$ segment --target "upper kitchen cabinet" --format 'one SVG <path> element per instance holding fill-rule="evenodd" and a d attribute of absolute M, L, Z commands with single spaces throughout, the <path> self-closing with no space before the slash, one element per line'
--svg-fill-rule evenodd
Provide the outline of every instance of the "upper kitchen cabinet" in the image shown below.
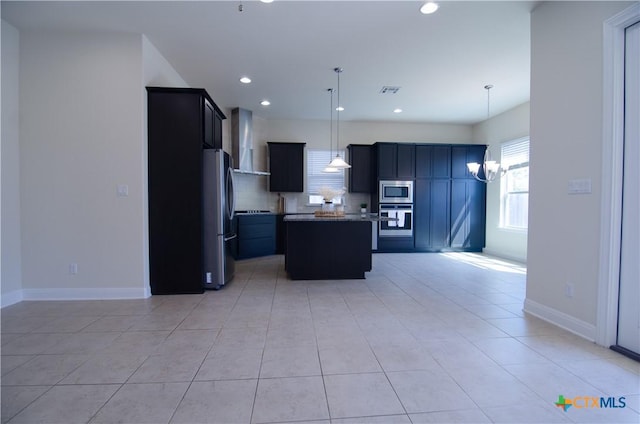
<path fill-rule="evenodd" d="M 215 145 L 215 119 L 225 119 L 204 89 L 165 88 L 147 87 L 148 115 L 148 202 L 149 224 L 149 266 L 151 294 L 203 293 L 203 214 L 202 209 L 203 171 L 203 146 Z"/>
<path fill-rule="evenodd" d="M 348 169 L 349 181 L 349 192 L 356 193 L 371 193 L 372 191 L 373 170 L 372 165 L 372 145 L 352 145 L 347 146 L 348 154 L 348 161 L 352 167 Z"/>
<path fill-rule="evenodd" d="M 415 154 L 415 174 L 416 178 L 451 178 L 451 145 L 423 145 L 417 144 Z"/>
<path fill-rule="evenodd" d="M 483 163 L 484 159 L 484 154 L 486 149 L 486 145 L 462 145 L 458 146 L 454 145 L 451 149 L 451 174 L 453 179 L 462 178 L 474 178 L 472 174 L 468 171 L 467 163 L 472 162 Z M 484 177 L 481 169 L 478 177 Z"/>
<path fill-rule="evenodd" d="M 403 143 L 375 143 L 377 166 L 377 177 L 382 180 L 389 179 L 413 179 L 415 176 L 415 144 Z"/>
<path fill-rule="evenodd" d="M 177 111 L 181 104 L 188 102 L 189 106 L 188 114 L 190 122 L 195 131 L 199 132 L 198 138 L 203 148 L 217 148 L 222 149 L 222 121 L 227 118 L 204 89 L 180 88 L 154 87 L 147 87 L 147 93 L 155 93 L 155 97 L 164 99 L 155 102 L 164 101 L 168 102 L 167 107 L 172 107 Z"/>
<path fill-rule="evenodd" d="M 218 107 L 206 96 L 203 98 L 204 124 L 204 144 L 206 148 L 215 148 L 222 149 L 222 121 L 227 118 Z"/>
<path fill-rule="evenodd" d="M 272 192 L 303 192 L 304 186 L 304 148 L 306 143 L 268 142 L 269 160 L 269 169 L 270 173 L 269 180 L 269 190 Z"/>

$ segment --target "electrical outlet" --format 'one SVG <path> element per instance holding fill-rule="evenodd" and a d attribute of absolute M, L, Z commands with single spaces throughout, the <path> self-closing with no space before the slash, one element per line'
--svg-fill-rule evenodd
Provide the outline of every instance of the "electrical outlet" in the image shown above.
<path fill-rule="evenodd" d="M 120 184 L 118 185 L 117 186 L 117 196 L 120 197 L 127 197 L 129 194 L 129 189 L 128 185 L 124 184 Z"/>
<path fill-rule="evenodd" d="M 566 283 L 565 288 L 565 296 L 569 298 L 572 298 L 574 295 L 574 285 L 571 283 Z"/>
<path fill-rule="evenodd" d="M 78 272 L 78 264 L 76 263 L 73 263 L 69 264 L 69 274 L 72 275 L 76 275 Z"/>

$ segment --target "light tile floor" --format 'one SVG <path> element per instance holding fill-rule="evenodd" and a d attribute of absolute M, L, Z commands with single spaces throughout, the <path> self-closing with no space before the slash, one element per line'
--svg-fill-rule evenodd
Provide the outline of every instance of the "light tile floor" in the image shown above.
<path fill-rule="evenodd" d="M 246 423 L 305 422 L 324 423 L 563 422 L 640 422 L 640 364 L 523 313 L 526 270 L 518 265 L 476 254 L 375 254 L 373 271 L 363 280 L 327 281 L 288 281 L 281 255 L 239 262 L 235 280 L 221 291 L 197 295 L 155 296 L 145 300 L 24 302 L 2 309 L 2 423 Z M 626 408 L 570 409 L 565 412 L 554 405 L 559 396 L 625 397 Z"/>

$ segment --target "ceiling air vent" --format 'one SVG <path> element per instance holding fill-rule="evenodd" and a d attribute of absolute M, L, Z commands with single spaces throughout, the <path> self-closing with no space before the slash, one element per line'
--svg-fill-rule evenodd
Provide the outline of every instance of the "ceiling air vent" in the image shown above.
<path fill-rule="evenodd" d="M 400 87 L 394 86 L 383 86 L 380 91 L 380 94 L 396 94 L 400 89 Z"/>

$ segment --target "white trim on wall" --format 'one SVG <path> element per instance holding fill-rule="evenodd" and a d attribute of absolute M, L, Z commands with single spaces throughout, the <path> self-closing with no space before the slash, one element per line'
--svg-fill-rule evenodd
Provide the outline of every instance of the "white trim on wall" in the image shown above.
<path fill-rule="evenodd" d="M 2 295 L 0 308 L 4 308 L 23 301 L 31 301 L 72 300 L 107 300 L 130 299 L 142 299 L 151 297 L 150 288 L 147 287 L 143 288 L 62 288 L 40 289 L 28 289 L 16 290 Z"/>
<path fill-rule="evenodd" d="M 140 299 L 149 297 L 148 291 L 143 288 L 52 288 L 50 289 L 26 289 L 22 290 L 23 294 L 23 300 L 104 300 L 127 299 Z"/>
<path fill-rule="evenodd" d="M 640 4 L 635 4 L 604 22 L 603 31 L 603 139 L 602 160 L 602 196 L 601 200 L 600 267 L 595 342 L 603 346 L 610 346 L 616 343 L 617 328 L 620 251 L 620 237 L 622 213 L 622 200 L 624 129 L 624 52 L 625 28 L 640 21 Z"/>
<path fill-rule="evenodd" d="M 3 308 L 20 302 L 24 300 L 23 295 L 23 290 L 14 290 L 14 291 L 3 293 L 1 297 L 0 308 Z"/>
<path fill-rule="evenodd" d="M 562 328 L 586 339 L 593 342 L 596 337 L 596 327 L 589 323 L 578 319 L 572 316 L 529 299 L 526 299 L 524 303 L 524 311 L 529 314 L 537 317 L 554 325 Z"/>

